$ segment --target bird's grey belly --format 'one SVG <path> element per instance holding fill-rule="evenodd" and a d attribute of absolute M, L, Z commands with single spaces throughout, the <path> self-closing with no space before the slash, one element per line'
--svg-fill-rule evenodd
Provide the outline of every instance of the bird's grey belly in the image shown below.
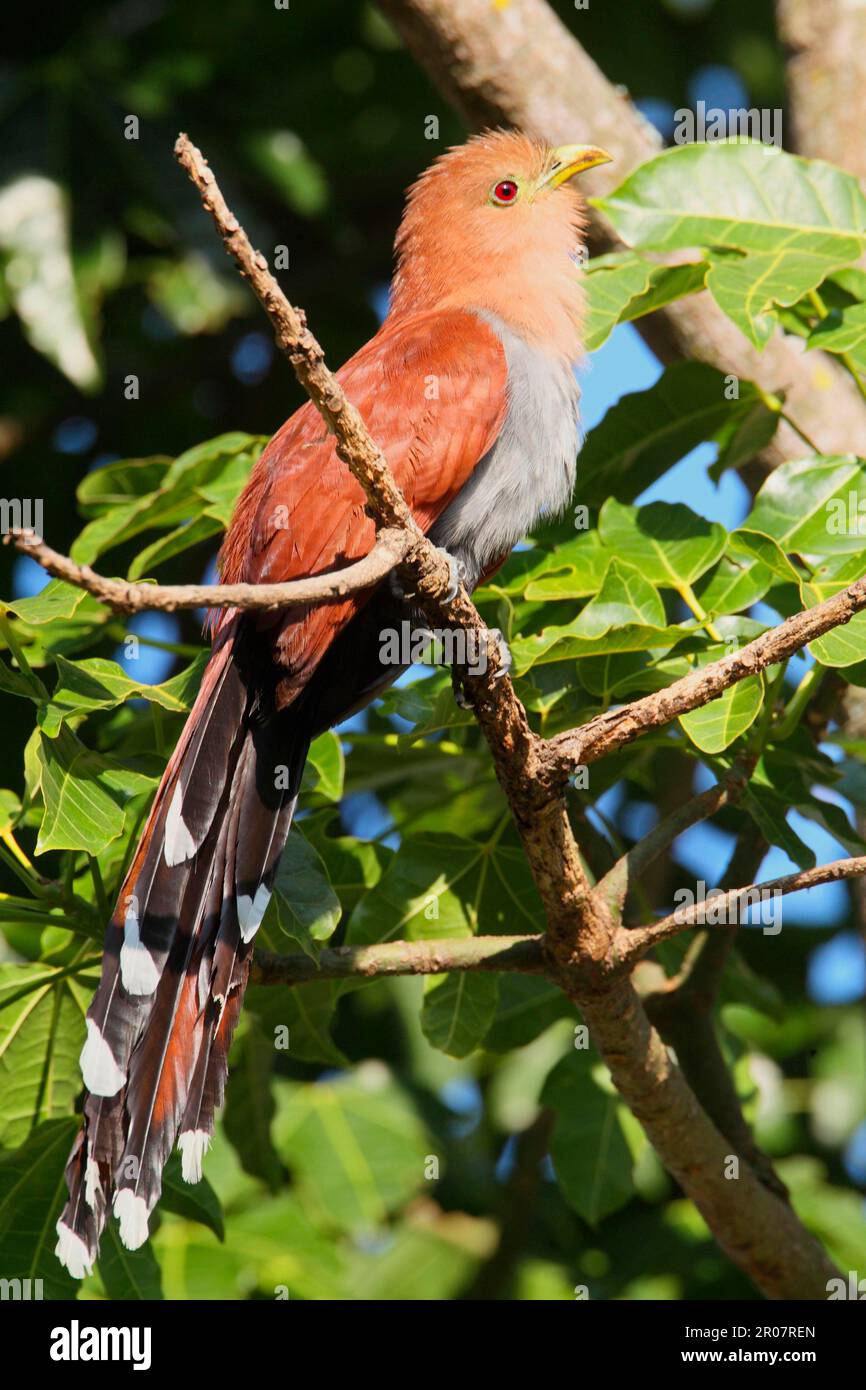
<path fill-rule="evenodd" d="M 431 529 L 430 538 L 465 564 L 469 586 L 532 529 L 541 516 L 559 513 L 571 498 L 580 439 L 578 421 L 579 389 L 571 366 L 526 343 L 493 314 L 477 311 L 499 336 L 506 353 L 508 402 L 505 419 L 497 440 L 475 468 L 472 477 Z"/>

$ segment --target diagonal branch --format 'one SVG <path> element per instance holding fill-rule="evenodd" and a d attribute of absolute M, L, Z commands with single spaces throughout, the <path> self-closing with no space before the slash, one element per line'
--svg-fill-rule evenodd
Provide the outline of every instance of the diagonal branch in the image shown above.
<path fill-rule="evenodd" d="M 773 896 L 781 896 L 827 883 L 850 879 L 866 874 L 866 856 L 858 856 L 835 861 L 804 871 L 730 890 L 687 908 L 683 907 L 647 926 L 621 930 L 618 936 L 618 956 L 624 967 L 634 964 L 654 946 L 694 926 L 714 926 L 706 921 L 708 905 L 713 917 L 717 918 L 721 929 L 726 930 L 732 922 L 738 921 L 740 912 L 755 902 Z"/>
<path fill-rule="evenodd" d="M 146 610 L 170 612 L 203 607 L 248 610 L 269 610 L 336 599 L 369 588 L 378 583 L 404 559 L 414 542 L 410 532 L 400 528 L 384 528 L 379 531 L 376 543 L 368 555 L 338 571 L 284 583 L 264 584 L 165 585 L 109 579 L 53 550 L 32 532 L 12 530 L 4 539 L 42 566 L 51 575 L 81 588 L 119 613 L 130 614 Z"/>
<path fill-rule="evenodd" d="M 729 1144 L 700 1106 L 648 1019 L 612 948 L 626 933 L 615 934 L 612 916 L 591 891 L 565 809 L 563 790 L 567 753 L 554 751 L 552 761 L 543 741 L 529 729 L 526 713 L 494 657 L 485 675 L 463 679 L 518 829 L 548 922 L 541 949 L 547 967 L 582 1012 L 602 1058 L 609 1066 L 615 1085 L 641 1123 L 665 1163 L 700 1209 L 722 1246 L 769 1296 L 823 1297 L 835 1267 L 794 1216 L 744 1165 L 735 1201 L 724 1172 Z M 451 602 L 443 598 L 448 581 L 446 561 L 419 532 L 381 454 L 324 363 L 321 349 L 284 296 L 225 204 L 203 157 L 183 136 L 176 151 L 201 193 L 227 248 L 255 288 L 277 331 L 277 342 L 289 358 L 308 394 L 335 432 L 337 451 L 364 489 L 379 525 L 401 524 L 417 538 L 403 565 L 414 581 L 416 600 L 429 617 L 486 632 L 475 609 L 462 590 Z"/>
<path fill-rule="evenodd" d="M 550 796 L 541 777 L 543 741 L 530 729 L 528 719 L 496 650 L 490 651 L 487 629 L 463 588 L 449 599 L 450 569 L 444 556 L 420 531 L 383 455 L 371 437 L 357 409 L 349 403 L 337 378 L 327 369 L 321 347 L 308 329 L 303 313 L 292 306 L 227 205 L 206 160 L 185 134 L 178 136 L 174 154 L 194 182 L 226 248 L 260 300 L 274 327 L 277 345 L 288 358 L 302 386 L 335 435 L 335 449 L 364 490 L 377 525 L 404 527 L 414 539 L 403 566 L 412 581 L 413 600 L 433 622 L 476 632 L 490 655 L 484 674 L 471 675 L 461 670 L 462 680 L 491 753 L 498 778 L 512 810 L 548 919 L 548 950 L 561 966 L 568 966 L 575 952 L 585 948 L 591 960 L 608 954 L 613 927 L 601 905 L 594 902 L 561 795 Z"/>
<path fill-rule="evenodd" d="M 737 651 L 682 678 L 663 690 L 598 716 L 580 728 L 564 732 L 551 739 L 547 745 L 548 773 L 555 785 L 563 783 L 576 766 L 586 765 L 609 755 L 651 730 L 662 726 L 718 697 L 730 686 L 788 658 L 811 642 L 832 629 L 847 624 L 858 613 L 866 610 L 866 580 L 865 576 L 829 599 L 786 620 Z"/>
<path fill-rule="evenodd" d="M 621 911 L 631 883 L 688 829 L 737 801 L 745 791 L 756 760 L 752 758 L 738 760 L 725 777 L 705 791 L 694 796 L 670 813 L 623 855 L 616 862 L 595 887 L 595 893 L 606 900 L 613 908 Z"/>

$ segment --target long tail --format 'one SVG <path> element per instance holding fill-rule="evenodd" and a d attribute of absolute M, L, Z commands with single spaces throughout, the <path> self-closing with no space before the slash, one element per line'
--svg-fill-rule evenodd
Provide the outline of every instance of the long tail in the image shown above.
<path fill-rule="evenodd" d="M 262 707 L 261 690 L 248 688 L 240 618 L 222 626 L 194 708 L 164 776 L 107 932 L 101 981 L 88 1012 L 81 1066 L 87 1092 L 83 1124 L 65 1170 L 70 1198 L 58 1222 L 56 1255 L 76 1278 L 92 1271 L 110 1202 L 119 1221 L 121 1240 L 132 1250 L 147 1240 L 149 1216 L 161 1193 L 162 1170 L 176 1139 L 181 1150 L 184 1179 L 197 1182 L 225 1086 L 228 1050 L 249 973 L 253 939 L 264 914 L 292 818 L 309 741 L 301 722 L 289 711 L 279 715 Z"/>

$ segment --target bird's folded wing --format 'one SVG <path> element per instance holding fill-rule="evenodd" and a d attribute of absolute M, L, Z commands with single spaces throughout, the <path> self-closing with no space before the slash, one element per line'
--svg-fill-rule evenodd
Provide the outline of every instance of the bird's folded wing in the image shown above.
<path fill-rule="evenodd" d="M 425 312 L 390 322 L 337 373 L 349 400 L 357 407 L 383 453 L 421 528 L 426 532 L 461 489 L 500 433 L 507 406 L 507 363 L 499 337 L 481 318 L 463 311 Z M 222 552 L 222 574 L 225 582 L 278 582 L 324 573 L 366 555 L 375 541 L 375 525 L 366 514 L 363 491 L 335 450 L 333 437 L 311 403 L 296 412 L 269 442 L 241 498 Z M 301 687 L 335 637 L 366 600 L 362 593 L 345 600 L 292 611 L 280 621 L 279 663 L 291 672 L 290 685 Z"/>

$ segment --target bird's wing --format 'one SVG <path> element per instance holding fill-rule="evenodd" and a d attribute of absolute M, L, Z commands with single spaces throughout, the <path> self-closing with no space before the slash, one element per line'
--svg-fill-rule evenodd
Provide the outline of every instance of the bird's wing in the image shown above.
<path fill-rule="evenodd" d="M 505 416 L 507 401 L 507 365 L 500 339 L 484 321 L 469 312 L 427 312 L 384 324 L 379 332 L 337 375 L 383 452 L 419 525 L 426 533 L 452 500 L 497 438 Z M 223 549 L 222 570 L 224 581 L 279 582 L 326 572 L 361 558 L 374 545 L 375 525 L 366 514 L 364 492 L 335 451 L 334 439 L 311 403 L 294 414 L 269 442 L 241 498 Z M 301 688 L 329 645 L 366 599 L 361 593 L 343 601 L 294 610 L 283 623 L 279 638 L 280 664 L 288 671 L 291 687 Z"/>

